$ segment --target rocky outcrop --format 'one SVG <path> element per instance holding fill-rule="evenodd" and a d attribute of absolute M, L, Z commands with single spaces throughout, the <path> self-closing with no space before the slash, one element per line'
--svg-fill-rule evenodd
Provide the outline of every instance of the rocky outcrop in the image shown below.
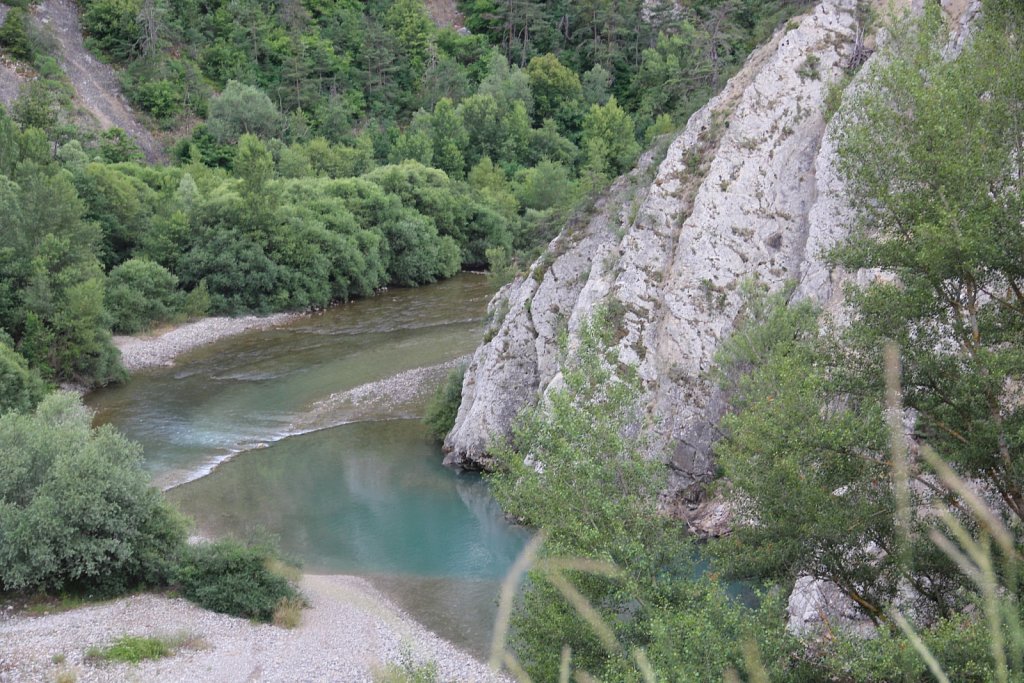
<path fill-rule="evenodd" d="M 873 636 L 876 632 L 876 625 L 865 616 L 855 603 L 832 582 L 808 576 L 803 576 L 797 579 L 787 604 L 787 631 L 798 636 L 805 636 L 839 632 L 865 637 Z"/>
<path fill-rule="evenodd" d="M 491 338 L 478 349 L 467 371 L 458 419 L 445 445 L 449 465 L 485 466 L 488 440 L 505 435 L 519 409 L 535 400 L 558 378 L 557 341 L 560 330 L 568 330 L 570 339 L 598 303 L 608 303 L 618 330 L 620 359 L 639 368 L 656 432 L 652 441 L 658 452 L 669 451 L 675 490 L 686 500 L 711 474 L 710 445 L 723 405 L 708 374 L 717 345 L 729 333 L 741 305 L 740 284 L 753 276 L 776 288 L 817 264 L 807 247 L 818 244 L 810 216 L 818 200 L 818 162 L 826 125 L 822 112 L 829 85 L 840 80 L 856 36 L 855 0 L 827 0 L 805 17 L 788 25 L 754 53 L 721 93 L 694 115 L 655 168 L 650 154 L 636 171 L 620 179 L 587 220 L 564 231 L 524 278 L 506 287 L 494 300 Z"/>
<path fill-rule="evenodd" d="M 605 303 L 617 328 L 619 358 L 639 369 L 652 427 L 653 456 L 664 456 L 673 474 L 664 507 L 685 518 L 711 514 L 710 526 L 721 526 L 716 505 L 701 505 L 703 486 L 714 474 L 710 448 L 726 404 L 710 374 L 719 343 L 731 333 L 742 305 L 741 284 L 753 277 L 774 290 L 796 280 L 795 297 L 815 300 L 834 312 L 840 311 L 843 280 L 870 276 L 832 271 L 822 255 L 846 235 L 852 219 L 836 164 L 835 142 L 824 118 L 829 91 L 845 81 L 851 64 L 863 61 L 866 51 L 857 0 L 823 0 L 809 14 L 791 22 L 751 56 L 718 96 L 697 112 L 661 158 L 648 153 L 637 170 L 617 181 L 588 217 L 574 220 L 523 277 L 502 289 L 491 304 L 492 322 L 485 342 L 476 352 L 466 374 L 458 418 L 445 443 L 447 465 L 486 467 L 490 439 L 506 437 L 516 413 L 559 382 L 558 337 L 567 330 L 570 341 L 598 304 Z M 954 32 L 950 44 L 960 44 L 980 4 L 978 0 L 945 0 Z"/>

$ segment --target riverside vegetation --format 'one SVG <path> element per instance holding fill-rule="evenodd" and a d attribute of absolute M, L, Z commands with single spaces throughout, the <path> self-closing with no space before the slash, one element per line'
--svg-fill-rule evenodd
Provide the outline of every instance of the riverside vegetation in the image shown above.
<path fill-rule="evenodd" d="M 96 138 L 68 124 L 66 85 L 23 13 L 10 12 L 0 38 L 11 57 L 34 61 L 39 74 L 0 123 L 0 200 L 3 204 L 0 340 L 0 579 L 5 589 L 114 593 L 138 586 L 175 585 L 202 605 L 262 618 L 296 597 L 288 582 L 267 569 L 267 551 L 234 545 L 184 546 L 184 523 L 144 481 L 137 448 L 109 429 L 94 430 L 74 396 L 46 393 L 57 380 L 101 384 L 122 377 L 109 335 L 179 316 L 322 306 L 392 284 L 418 284 L 529 253 L 560 225 L 575 201 L 630 165 L 642 141 L 669 130 L 722 82 L 763 34 L 800 3 L 727 1 L 651 5 L 643 18 L 640 3 L 464 2 L 469 36 L 432 27 L 420 2 L 310 3 L 274 7 L 93 0 L 82 8 L 93 45 L 119 64 L 128 96 L 178 140 L 172 167 L 143 166 L 130 140 L 116 132 Z M 721 382 L 734 409 L 720 427 L 721 491 L 751 523 L 706 546 L 715 568 L 697 577 L 696 550 L 678 524 L 656 514 L 664 469 L 644 459 L 634 376 L 607 350 L 613 331 L 599 313 L 584 332 L 583 347 L 562 359 L 566 385 L 521 417 L 511 444 L 495 444 L 494 491 L 510 515 L 543 531 L 526 556 L 533 568 L 509 631 L 501 619 L 494 659 L 524 680 L 738 680 L 742 671 L 752 680 L 1010 680 L 1024 673 L 1020 599 L 1023 418 L 1016 381 L 1023 371 L 1024 267 L 1021 130 L 1024 107 L 1024 14 L 1016 1 L 987 0 L 983 18 L 961 56 L 949 60 L 937 8 L 891 30 L 888 65 L 875 68 L 841 116 L 840 155 L 861 226 L 831 257 L 837 266 L 887 270 L 895 279 L 848 291 L 852 319 L 840 329 L 821 311 L 751 287 L 745 317 L 720 354 Z M 800 575 L 831 580 L 875 627 L 875 638 L 859 639 L 836 629 L 807 639 L 786 631 L 783 599 Z M 752 580 L 762 589 L 755 605 L 730 598 L 725 578 Z M 451 417 L 441 401 L 433 414 L 440 431 Z M 904 409 L 914 416 L 908 453 Z"/>
<path fill-rule="evenodd" d="M 614 354 L 615 327 L 601 311 L 579 335 L 580 347 L 562 358 L 564 384 L 520 417 L 509 443 L 492 443 L 494 493 L 510 515 L 543 531 L 517 569 L 530 568 L 525 595 L 496 641 L 493 662 L 505 665 L 522 680 L 687 680 L 894 681 L 1009 681 L 1024 674 L 1024 631 L 1021 624 L 1021 443 L 1024 414 L 1018 392 L 1024 330 L 1021 136 L 1024 107 L 1022 12 L 1018 3 L 985 2 L 985 15 L 963 53 L 953 60 L 946 51 L 947 29 L 936 6 L 918 20 L 893 24 L 883 64 L 873 66 L 840 115 L 839 154 L 859 224 L 828 258 L 845 269 L 875 268 L 892 276 L 846 290 L 849 319 L 840 325 L 825 311 L 791 300 L 792 289 L 769 295 L 751 281 L 740 322 L 718 354 L 719 379 L 733 410 L 722 420 L 716 451 L 721 477 L 716 486 L 735 511 L 733 532 L 700 548 L 713 568 L 698 579 L 697 552 L 679 525 L 656 514 L 656 497 L 666 473 L 642 458 L 643 406 L 637 405 L 637 380 Z M 800 576 L 834 584 L 874 634 L 867 638 L 844 630 L 841 618 L 801 635 L 786 629 L 785 600 Z M 747 580 L 759 587 L 757 601 L 731 599 L 724 580 Z"/>
<path fill-rule="evenodd" d="M 231 540 L 190 546 L 186 542 L 187 522 L 150 484 L 141 466 L 141 449 L 108 426 L 92 429 L 92 415 L 74 394 L 58 392 L 45 397 L 31 413 L 10 412 L 0 417 L 0 584 L 5 591 L 71 595 L 94 598 L 114 597 L 130 590 L 172 587 L 198 605 L 220 612 L 265 621 L 275 618 L 275 611 L 291 612 L 298 597 L 293 574 L 287 571 L 268 544 L 245 546 Z"/>
<path fill-rule="evenodd" d="M 98 0 L 80 5 L 87 43 L 100 58 L 118 64 L 124 93 L 171 146 L 171 165 L 147 165 L 132 138 L 119 128 L 97 133 L 76 112 L 73 84 L 60 68 L 46 24 L 34 20 L 29 2 L 15 1 L 0 29 L 0 52 L 30 74 L 8 112 L 0 108 L 0 344 L 0 588 L 9 591 L 71 591 L 107 595 L 139 587 L 173 585 L 203 605 L 264 619 L 294 590 L 263 569 L 268 551 L 228 545 L 184 547 L 184 524 L 146 484 L 138 448 L 108 428 L 90 431 L 88 415 L 73 397 L 49 392 L 67 382 L 86 389 L 126 379 L 111 337 L 201 315 L 311 309 L 371 294 L 389 285 L 414 286 L 528 254 L 551 236 L 577 200 L 631 165 L 643 141 L 666 131 L 713 92 L 765 33 L 800 6 L 787 1 L 733 3 L 725 13 L 706 3 L 645 21 L 639 0 L 607 6 L 600 17 L 567 5 L 573 23 L 590 31 L 558 31 L 562 15 L 538 1 L 506 20 L 535 37 L 520 44 L 504 40 L 503 8 L 479 2 L 464 8 L 475 35 L 435 27 L 420 0 L 288 4 Z M 660 82 L 668 71 L 683 77 L 651 101 L 645 83 Z"/>

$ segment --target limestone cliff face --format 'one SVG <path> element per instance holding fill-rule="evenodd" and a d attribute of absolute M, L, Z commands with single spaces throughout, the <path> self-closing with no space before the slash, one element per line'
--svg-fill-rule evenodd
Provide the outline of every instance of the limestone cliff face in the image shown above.
<path fill-rule="evenodd" d="M 829 85 L 840 79 L 856 39 L 855 0 L 825 0 L 812 12 L 777 33 L 770 42 L 758 49 L 722 92 L 692 117 L 656 168 L 648 156 L 633 173 L 619 180 L 586 224 L 566 229 L 524 277 L 503 289 L 492 304 L 495 319 L 489 340 L 478 349 L 467 371 L 459 416 L 445 444 L 447 464 L 485 466 L 488 440 L 506 434 L 514 415 L 558 380 L 557 335 L 564 325 L 572 335 L 597 304 L 611 302 L 610 310 L 619 312 L 619 358 L 638 367 L 646 388 L 649 410 L 658 417 L 654 445 L 670 455 L 675 490 L 684 492 L 711 476 L 709 448 L 722 404 L 708 375 L 716 347 L 731 329 L 740 305 L 739 283 L 755 276 L 774 288 L 804 275 L 807 295 L 827 298 L 831 278 L 810 248 L 835 238 L 824 232 L 841 223 L 819 205 L 820 154 L 826 126 L 822 111 Z"/>
<path fill-rule="evenodd" d="M 605 303 L 614 313 L 620 359 L 636 366 L 645 386 L 648 411 L 655 417 L 654 448 L 667 456 L 673 477 L 667 504 L 680 514 L 695 506 L 714 469 L 709 449 L 725 404 L 709 374 L 718 345 L 732 330 L 741 305 L 740 283 L 755 277 L 773 289 L 798 280 L 797 296 L 838 307 L 842 273 L 832 272 L 822 260 L 822 252 L 844 237 L 851 222 L 836 167 L 835 146 L 825 121 L 825 101 L 831 86 L 840 82 L 860 43 L 856 0 L 823 0 L 811 12 L 789 24 L 750 56 L 745 65 L 717 97 L 696 113 L 659 162 L 655 151 L 648 154 L 632 173 L 619 179 L 586 220 L 568 226 L 524 277 L 505 287 L 492 301 L 492 323 L 485 342 L 476 352 L 466 374 L 458 418 L 445 443 L 446 463 L 464 467 L 485 467 L 488 442 L 506 435 L 516 414 L 559 381 L 557 337 L 566 328 L 571 338 L 598 304 Z"/>

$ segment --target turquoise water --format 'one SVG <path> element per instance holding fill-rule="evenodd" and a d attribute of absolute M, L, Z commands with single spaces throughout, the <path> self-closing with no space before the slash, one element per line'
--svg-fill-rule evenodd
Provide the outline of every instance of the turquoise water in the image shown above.
<path fill-rule="evenodd" d="M 448 282 L 411 290 L 399 290 L 301 318 L 277 329 L 244 333 L 179 358 L 175 366 L 141 372 L 125 385 L 93 393 L 87 399 L 99 423 L 112 423 L 143 445 L 154 484 L 170 488 L 167 496 L 193 518 L 202 535 L 247 537 L 258 531 L 277 535 L 285 552 L 299 558 L 307 572 L 360 574 L 369 578 L 422 623 L 479 655 L 489 641 L 499 582 L 526 541 L 526 532 L 506 523 L 483 481 L 473 475 L 457 473 L 440 466 L 441 454 L 419 421 L 426 397 L 445 376 L 451 361 L 470 354 L 480 340 L 491 290 L 483 276 L 462 275 Z"/>
<path fill-rule="evenodd" d="M 474 475 L 454 473 L 440 465 L 440 451 L 428 441 L 420 424 L 412 419 L 356 423 L 285 439 L 269 447 L 247 453 L 217 468 L 211 475 L 171 491 L 170 497 L 203 523 L 205 532 L 220 534 L 268 529 L 280 535 L 284 551 L 302 558 L 307 571 L 322 573 L 403 574 L 434 578 L 501 579 L 521 548 L 522 534 L 505 523 L 484 482 Z"/>

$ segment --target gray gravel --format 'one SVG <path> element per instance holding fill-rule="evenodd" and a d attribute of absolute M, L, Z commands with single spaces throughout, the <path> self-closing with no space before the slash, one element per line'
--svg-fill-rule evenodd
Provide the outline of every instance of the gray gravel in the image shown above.
<path fill-rule="evenodd" d="M 371 681 L 374 669 L 399 660 L 407 649 L 416 663 L 436 662 L 440 680 L 465 682 L 508 681 L 414 621 L 363 579 L 347 576 L 305 575 L 300 586 L 311 604 L 297 629 L 288 630 L 204 611 L 181 599 L 145 594 L 47 616 L 0 616 L 0 682 L 54 681 L 63 672 L 72 671 L 78 681 L 212 681 L 228 683 L 236 681 Z M 200 646 L 183 649 L 170 657 L 134 665 L 95 663 L 84 656 L 90 646 L 105 646 L 124 635 L 171 636 L 185 633 L 193 636 Z"/>
<path fill-rule="evenodd" d="M 122 363 L 127 370 L 132 371 L 149 367 L 172 365 L 177 356 L 211 342 L 252 329 L 265 329 L 285 323 L 302 315 L 298 313 L 281 313 L 268 316 L 212 317 L 185 324 L 158 335 L 114 336 L 113 341 L 122 354 Z"/>

